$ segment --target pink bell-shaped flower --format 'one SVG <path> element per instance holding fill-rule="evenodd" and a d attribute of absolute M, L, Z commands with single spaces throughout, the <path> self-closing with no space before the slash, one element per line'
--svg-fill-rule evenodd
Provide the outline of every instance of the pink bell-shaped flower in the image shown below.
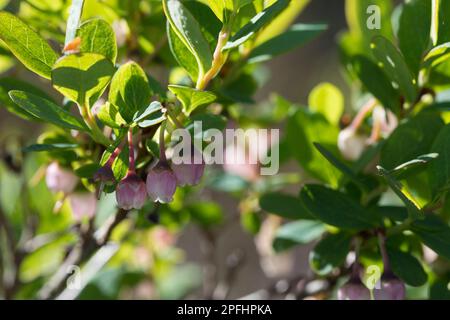
<path fill-rule="evenodd" d="M 368 288 L 360 281 L 353 281 L 351 280 L 345 284 L 340 288 L 339 287 L 337 295 L 338 299 L 339 300 L 370 300 L 370 292 Z"/>
<path fill-rule="evenodd" d="M 117 185 L 116 192 L 116 196 L 117 202 L 119 207 L 125 210 L 137 209 L 141 209 L 146 201 L 147 195 L 145 183 L 144 184 L 143 180 L 134 173 L 130 173 Z"/>
<path fill-rule="evenodd" d="M 177 185 L 177 181 L 176 177 L 174 173 L 165 161 L 163 162 L 159 162 L 148 174 L 146 182 L 147 189 L 148 195 L 152 201 L 163 203 L 167 203 L 172 201 Z"/>
<path fill-rule="evenodd" d="M 57 162 L 53 162 L 47 167 L 46 174 L 46 182 L 47 186 L 53 193 L 62 192 L 65 194 L 68 194 L 72 192 L 76 186 L 78 182 L 78 177 L 68 170 L 61 167 Z"/>
<path fill-rule="evenodd" d="M 94 217 L 97 207 L 97 200 L 95 194 L 86 192 L 77 192 L 69 195 L 69 201 L 72 213 L 76 221 L 81 221 L 85 217 L 90 218 Z"/>
<path fill-rule="evenodd" d="M 177 182 L 179 186 L 185 186 L 189 185 L 190 186 L 197 185 L 202 177 L 204 172 L 205 166 L 201 153 L 197 149 L 193 148 L 193 153 L 191 158 L 188 163 L 183 162 L 179 164 L 172 163 L 171 167 L 176 178 Z"/>
<path fill-rule="evenodd" d="M 382 277 L 381 285 L 381 289 L 377 290 L 376 288 L 374 291 L 374 296 L 375 300 L 405 300 L 406 296 L 406 290 L 405 285 L 402 281 L 395 277 L 391 277 L 383 279 Z"/>

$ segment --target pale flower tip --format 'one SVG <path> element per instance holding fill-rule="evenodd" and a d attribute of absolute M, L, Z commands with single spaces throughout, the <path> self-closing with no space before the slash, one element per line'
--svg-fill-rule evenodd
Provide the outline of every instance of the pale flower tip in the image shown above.
<path fill-rule="evenodd" d="M 147 197 L 146 184 L 135 174 L 130 174 L 125 178 L 117 185 L 116 192 L 116 197 L 118 205 L 121 209 L 128 210 L 137 209 L 141 209 L 144 205 L 146 201 Z"/>

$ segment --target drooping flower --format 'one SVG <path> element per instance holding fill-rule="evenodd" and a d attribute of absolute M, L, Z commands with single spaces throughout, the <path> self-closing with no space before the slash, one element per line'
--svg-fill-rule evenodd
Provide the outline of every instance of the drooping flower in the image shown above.
<path fill-rule="evenodd" d="M 137 209 L 141 209 L 145 203 L 147 196 L 146 186 L 143 180 L 134 173 L 130 173 L 123 180 L 118 183 L 116 190 L 116 196 L 117 202 L 119 207 L 125 210 Z"/>
<path fill-rule="evenodd" d="M 175 164 L 173 162 L 171 167 L 176 178 L 177 182 L 179 186 L 193 185 L 197 185 L 200 181 L 200 180 L 203 175 L 205 166 L 201 153 L 197 149 L 193 148 L 192 156 L 189 163 L 185 163 Z M 197 158 L 201 161 L 196 161 Z"/>
<path fill-rule="evenodd" d="M 367 145 L 367 141 L 368 137 L 357 133 L 355 129 L 351 126 L 344 129 L 339 133 L 338 138 L 338 147 L 343 157 L 348 160 L 353 161 L 357 160 L 361 156 L 365 149 Z"/>
<path fill-rule="evenodd" d="M 46 182 L 47 186 L 53 193 L 62 192 L 65 194 L 68 194 L 72 192 L 76 186 L 78 182 L 78 177 L 68 170 L 61 167 L 57 162 L 53 162 L 47 167 L 46 174 Z"/>
<path fill-rule="evenodd" d="M 370 300 L 370 292 L 368 288 L 360 281 L 355 280 L 351 280 L 345 284 L 340 288 L 338 290 L 337 294 L 338 300 Z"/>
<path fill-rule="evenodd" d="M 166 162 L 160 162 L 148 173 L 146 183 L 148 195 L 152 201 L 163 203 L 167 203 L 172 201 L 177 185 L 177 180 L 175 174 Z"/>
<path fill-rule="evenodd" d="M 392 275 L 382 277 L 381 282 L 381 289 L 374 289 L 374 296 L 375 300 L 404 300 L 406 296 L 406 291 L 405 284 L 400 280 Z"/>
<path fill-rule="evenodd" d="M 75 220 L 80 221 L 84 218 L 82 217 L 92 218 L 95 214 L 97 207 L 97 200 L 94 194 L 86 192 L 82 193 L 76 193 L 70 194 L 69 201 L 73 216 L 74 216 Z"/>
<path fill-rule="evenodd" d="M 147 196 L 146 186 L 143 180 L 136 174 L 135 167 L 135 160 L 133 139 L 132 128 L 128 132 L 129 156 L 129 166 L 127 176 L 121 181 L 119 183 L 116 188 L 116 196 L 117 202 L 119 207 L 125 210 L 137 209 L 141 209 L 145 203 Z"/>

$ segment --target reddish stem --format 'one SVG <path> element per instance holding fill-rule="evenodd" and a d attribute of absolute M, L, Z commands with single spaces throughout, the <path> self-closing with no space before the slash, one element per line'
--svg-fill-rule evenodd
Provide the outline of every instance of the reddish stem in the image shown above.
<path fill-rule="evenodd" d="M 123 148 L 123 144 L 121 142 L 119 145 L 113 152 L 107 161 L 107 165 L 112 166 L 115 160 L 121 152 Z"/>
<path fill-rule="evenodd" d="M 362 107 L 354 119 L 351 124 L 351 127 L 356 131 L 362 124 L 365 118 L 375 107 L 377 103 L 376 99 L 371 99 Z"/>
<path fill-rule="evenodd" d="M 160 129 L 159 142 L 160 160 L 162 162 L 163 162 L 167 161 L 165 153 L 165 139 L 164 135 L 166 126 L 166 124 L 164 121 L 161 125 Z"/>
<path fill-rule="evenodd" d="M 128 169 L 129 174 L 131 173 L 135 173 L 135 157 L 134 152 L 133 135 L 132 130 L 131 128 L 128 132 L 128 136 L 129 152 L 129 171 Z"/>

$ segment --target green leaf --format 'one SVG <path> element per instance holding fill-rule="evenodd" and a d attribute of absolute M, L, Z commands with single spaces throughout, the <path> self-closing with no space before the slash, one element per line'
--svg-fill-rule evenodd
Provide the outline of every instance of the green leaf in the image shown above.
<path fill-rule="evenodd" d="M 215 52 L 214 51 L 217 45 L 218 40 L 218 36 L 223 26 L 223 24 L 216 16 L 210 7 L 201 2 L 197 1 L 185 1 L 183 3 L 189 11 L 196 19 L 198 22 L 202 33 L 205 38 L 209 44 L 211 52 Z"/>
<path fill-rule="evenodd" d="M 199 70 L 197 62 L 195 57 L 184 44 L 175 33 L 169 22 L 167 22 L 167 31 L 169 46 L 171 51 L 177 62 L 181 67 L 185 69 L 193 81 L 196 82 L 198 78 L 199 74 Z"/>
<path fill-rule="evenodd" d="M 345 5 L 345 11 L 349 27 L 351 32 L 366 42 L 367 50 L 368 52 L 370 40 L 377 35 L 383 35 L 389 39 L 393 38 L 391 21 L 392 5 L 392 0 L 346 0 Z M 378 22 L 368 18 L 379 18 L 380 28 L 369 28 L 368 23 Z M 372 6 L 378 9 L 380 16 L 372 12 L 368 13 L 368 8 Z"/>
<path fill-rule="evenodd" d="M 319 179 L 332 185 L 336 185 L 340 177 L 340 173 L 326 160 L 314 146 L 315 142 L 328 146 L 337 153 L 336 143 L 338 135 L 338 128 L 330 124 L 322 114 L 314 113 L 304 109 L 300 109 L 295 113 L 289 117 L 287 127 L 286 140 L 291 154 L 308 173 Z"/>
<path fill-rule="evenodd" d="M 212 54 L 208 43 L 201 31 L 200 25 L 195 18 L 179 0 L 163 0 L 163 5 L 164 11 L 169 22 L 175 33 L 181 41 L 189 50 L 195 58 L 197 62 L 199 73 L 198 77 L 203 79 L 203 76 L 210 68 L 212 64 Z"/>
<path fill-rule="evenodd" d="M 209 227 L 220 224 L 222 223 L 224 218 L 224 214 L 221 207 L 217 204 L 213 202 L 198 202 L 188 206 L 187 209 L 194 221 L 195 221 L 199 224 L 204 227 Z"/>
<path fill-rule="evenodd" d="M 79 29 L 77 34 L 81 39 L 80 51 L 83 53 L 95 53 L 100 54 L 104 56 L 110 60 L 114 64 L 116 60 L 117 54 L 117 46 L 116 41 L 115 34 L 113 30 L 109 24 L 105 21 L 101 19 L 93 19 L 87 21 L 82 24 Z"/>
<path fill-rule="evenodd" d="M 108 102 L 107 102 L 102 106 L 101 106 L 99 111 L 97 114 L 98 119 L 104 124 L 112 128 L 118 129 L 126 125 L 125 121 L 119 113 L 117 107 L 112 104 Z"/>
<path fill-rule="evenodd" d="M 301 219 L 311 219 L 312 217 L 306 209 L 298 198 L 290 195 L 277 192 L 272 192 L 274 193 L 269 193 L 262 196 L 259 201 L 259 204 L 262 209 L 267 212 L 278 215 L 285 218 L 294 220 Z"/>
<path fill-rule="evenodd" d="M 155 102 L 150 103 L 150 105 L 140 110 L 134 115 L 133 120 L 134 122 L 138 123 L 150 116 L 156 113 L 159 116 L 161 116 L 163 107 L 161 103 L 157 101 L 153 101 Z"/>
<path fill-rule="evenodd" d="M 433 250 L 439 255 L 446 258 L 446 259 L 450 260 L 450 227 L 439 218 L 433 215 L 426 215 L 424 220 L 419 220 L 415 221 L 412 225 L 412 231 L 421 238 L 424 244 Z"/>
<path fill-rule="evenodd" d="M 325 225 L 320 222 L 314 221 L 294 221 L 286 224 L 282 226 L 277 230 L 273 244 L 273 247 L 276 252 L 279 252 L 287 250 L 298 244 L 306 244 L 311 242 L 315 240 L 321 236 L 326 230 Z"/>
<path fill-rule="evenodd" d="M 353 170 L 340 160 L 328 150 L 325 147 L 318 143 L 314 143 L 314 145 L 319 152 L 335 167 L 347 177 L 351 179 L 354 183 L 364 190 L 367 190 L 367 187 L 361 180 Z"/>
<path fill-rule="evenodd" d="M 450 124 L 445 125 L 437 136 L 433 144 L 432 143 L 431 151 L 439 155 L 435 160 L 431 162 L 429 167 L 428 174 L 429 179 L 431 188 L 434 193 L 441 192 L 447 190 L 450 186 L 450 168 L 449 164 L 450 154 Z"/>
<path fill-rule="evenodd" d="M 308 103 L 311 110 L 318 112 L 324 115 L 329 122 L 334 125 L 338 125 L 341 117 L 344 110 L 344 98 L 341 92 L 337 87 L 330 83 L 321 83 L 314 88 L 311 92 L 309 96 Z"/>
<path fill-rule="evenodd" d="M 450 12 L 450 4 L 448 1 L 444 0 L 439 0 L 438 3 L 438 32 L 437 43 L 438 45 L 446 42 L 450 42 L 450 18 L 448 12 Z"/>
<path fill-rule="evenodd" d="M 148 118 L 143 120 L 138 123 L 139 127 L 143 128 L 147 128 L 153 126 L 162 122 L 165 120 L 166 120 L 166 116 L 161 112 L 158 112 L 153 114 Z"/>
<path fill-rule="evenodd" d="M 79 145 L 77 144 L 61 143 L 58 143 L 54 144 L 34 144 L 23 148 L 23 152 L 45 152 L 50 151 L 67 150 L 74 149 L 78 147 Z"/>
<path fill-rule="evenodd" d="M 400 105 L 400 97 L 397 91 L 392 86 L 391 82 L 381 68 L 366 57 L 357 55 L 352 59 L 351 63 L 354 71 L 366 89 L 381 102 L 383 106 L 389 109 L 397 115 Z"/>
<path fill-rule="evenodd" d="M 419 72 L 424 52 L 426 52 L 430 44 L 431 14 L 431 1 L 413 0 L 404 3 L 400 21 L 398 35 L 399 43 L 399 47 L 405 58 L 405 60 L 416 79 Z"/>
<path fill-rule="evenodd" d="M 9 77 L 3 77 L 0 81 L 0 106 L 5 108 L 10 112 L 26 120 L 39 121 L 39 119 L 29 113 L 25 111 L 21 108 L 18 108 L 16 104 L 9 98 L 8 92 L 12 90 L 18 90 L 28 92 L 33 94 L 44 98 L 53 102 L 51 98 L 42 90 L 29 83 L 15 78 Z"/>
<path fill-rule="evenodd" d="M 414 256 L 409 253 L 404 252 L 394 248 L 387 246 L 387 251 L 391 268 L 395 275 L 402 279 L 406 284 L 417 287 L 424 285 L 427 281 L 428 277 L 423 268 L 420 262 Z"/>
<path fill-rule="evenodd" d="M 340 192 L 318 185 L 305 185 L 300 194 L 300 199 L 309 212 L 321 221 L 327 224 L 344 229 L 355 230 L 361 230 L 373 228 L 378 222 L 377 217 L 373 215 L 366 209 L 352 199 Z"/>
<path fill-rule="evenodd" d="M 168 87 L 170 91 L 174 93 L 181 102 L 183 106 L 183 110 L 187 116 L 197 108 L 204 105 L 210 104 L 216 100 L 217 98 L 215 94 L 211 92 L 198 90 L 190 87 L 175 85 L 169 85 Z"/>
<path fill-rule="evenodd" d="M 92 97 L 95 101 L 101 95 L 110 81 L 114 71 L 114 67 L 112 63 L 102 55 L 91 53 L 83 53 L 79 54 L 72 54 L 64 57 L 58 60 L 53 67 L 52 76 L 52 82 L 54 87 L 66 97 L 82 106 L 86 105 L 90 105 L 90 100 Z"/>
<path fill-rule="evenodd" d="M 221 21 L 226 22 L 229 20 L 231 14 L 238 11 L 241 8 L 246 5 L 250 3 L 255 0 L 208 0 L 208 3 L 210 7 L 216 15 Z"/>
<path fill-rule="evenodd" d="M 224 47 L 223 50 L 230 50 L 239 46 L 244 43 L 251 38 L 261 29 L 269 23 L 288 6 L 290 0 L 278 0 L 273 4 L 262 11 L 255 16 L 244 26 L 234 35 L 231 38 Z"/>
<path fill-rule="evenodd" d="M 240 222 L 243 229 L 252 235 L 256 235 L 260 231 L 261 225 L 262 224 L 260 215 L 254 212 L 245 212 L 240 214 Z"/>
<path fill-rule="evenodd" d="M 429 51 L 426 55 L 424 59 L 424 67 L 430 68 L 429 67 L 433 68 L 437 66 L 442 63 L 446 62 L 449 59 L 450 55 L 450 42 L 447 42 L 435 47 Z"/>
<path fill-rule="evenodd" d="M 270 60 L 277 56 L 288 52 L 310 41 L 327 29 L 327 25 L 323 24 L 318 24 L 314 25 L 310 24 L 296 24 L 283 33 L 261 44 L 251 51 L 248 59 L 248 63 L 258 63 Z"/>
<path fill-rule="evenodd" d="M 371 48 L 380 66 L 392 82 L 395 88 L 398 87 L 400 91 L 404 94 L 406 101 L 410 103 L 414 103 L 417 96 L 416 82 L 402 55 L 396 47 L 387 39 L 381 36 L 377 36 L 372 39 Z"/>
<path fill-rule="evenodd" d="M 264 29 L 259 32 L 255 41 L 255 45 L 259 45 L 286 32 L 286 31 L 297 18 L 302 11 L 303 11 L 310 1 L 311 0 L 291 0 L 287 8 L 285 9 L 275 18 L 267 25 L 266 25 Z"/>
<path fill-rule="evenodd" d="M 394 176 L 397 180 L 401 180 L 406 178 L 411 175 L 416 174 L 420 172 L 425 169 L 430 162 L 439 157 L 439 153 L 432 153 L 424 155 L 417 157 L 417 158 L 400 165 L 390 171 L 390 174 Z"/>
<path fill-rule="evenodd" d="M 43 39 L 22 21 L 11 14 L 6 12 L 0 12 L 0 39 L 5 42 L 5 43 L 14 55 L 30 70 L 45 78 L 50 79 L 51 77 L 51 69 L 57 58 L 56 54 L 44 39 Z"/>
<path fill-rule="evenodd" d="M 121 66 L 116 73 L 115 73 L 111 83 L 109 95 L 109 102 L 115 106 L 116 106 L 121 116 L 127 123 L 131 123 L 135 114 L 140 110 L 147 107 L 149 105 L 152 94 L 148 81 L 148 79 L 145 73 L 137 63 L 131 61 Z"/>
<path fill-rule="evenodd" d="M 325 236 L 315 247 L 310 253 L 309 258 L 309 262 L 312 270 L 319 275 L 323 276 L 328 274 L 343 264 L 350 248 L 352 237 L 351 235 L 344 233 L 340 233 L 336 234 L 330 234 Z"/>
<path fill-rule="evenodd" d="M 87 179 L 91 179 L 94 175 L 101 167 L 98 163 L 89 163 L 82 165 L 74 170 L 74 172 L 78 177 Z"/>
<path fill-rule="evenodd" d="M 382 217 L 386 217 L 393 220 L 398 222 L 402 222 L 408 218 L 408 212 L 407 208 L 398 206 L 380 206 L 375 209 L 377 213 L 381 215 Z"/>
<path fill-rule="evenodd" d="M 63 128 L 84 131 L 88 130 L 84 123 L 67 111 L 52 102 L 30 93 L 14 90 L 9 92 L 11 99 L 20 107 L 27 112 L 42 120 Z"/>
<path fill-rule="evenodd" d="M 414 220 L 418 219 L 422 219 L 424 215 L 422 212 L 418 203 L 403 184 L 398 181 L 386 170 L 380 166 L 376 166 L 381 175 L 385 178 L 387 182 L 390 187 L 402 201 L 406 206 L 408 210 L 409 217 Z"/>
<path fill-rule="evenodd" d="M 380 165 L 388 170 L 391 170 L 407 162 L 417 158 L 422 155 L 426 154 L 430 152 L 430 147 L 441 129 L 444 125 L 444 123 L 438 114 L 430 112 L 423 112 L 405 122 L 400 124 L 391 135 L 383 146 L 381 152 Z"/>

